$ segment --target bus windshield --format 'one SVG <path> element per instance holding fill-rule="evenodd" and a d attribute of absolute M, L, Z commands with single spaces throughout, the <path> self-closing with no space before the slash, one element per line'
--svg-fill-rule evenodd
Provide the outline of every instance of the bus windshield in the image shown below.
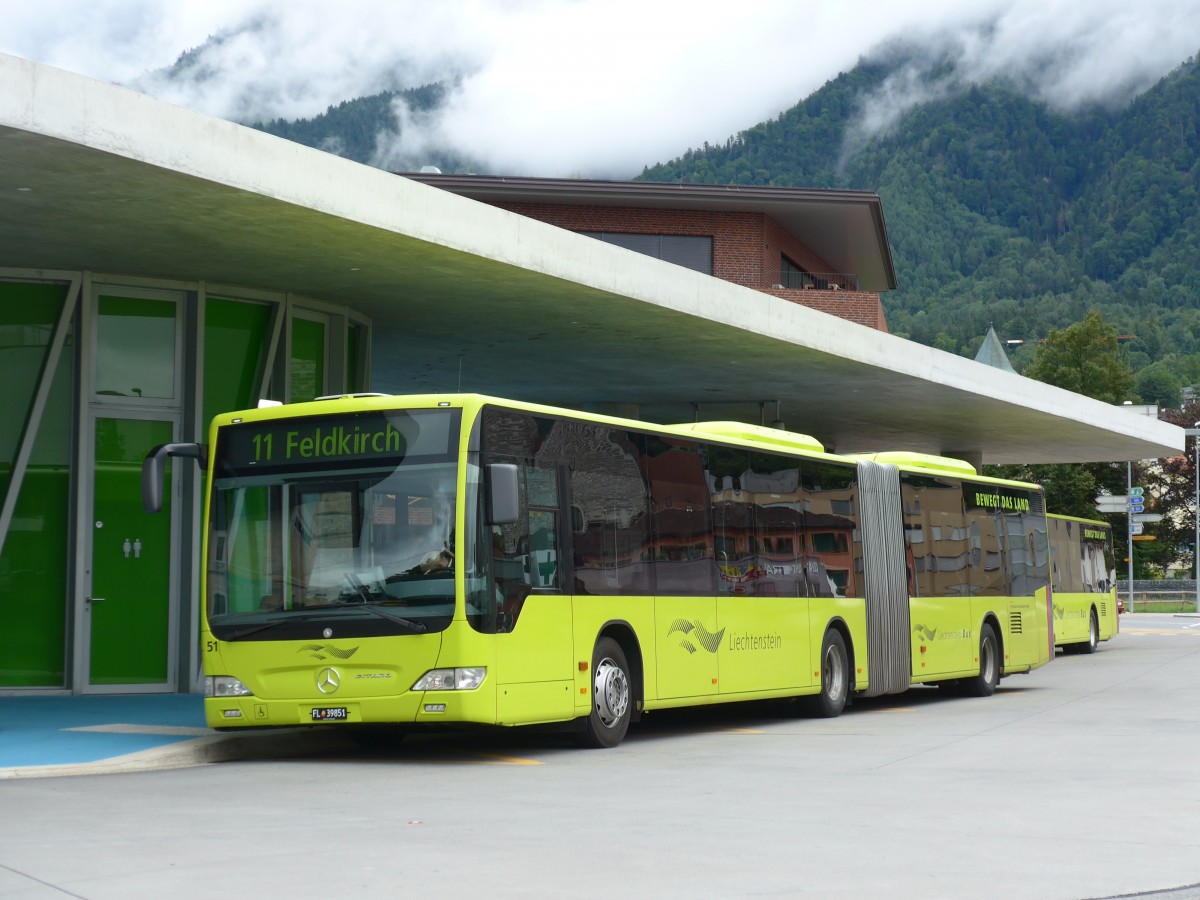
<path fill-rule="evenodd" d="M 434 411 L 353 419 L 289 421 L 283 426 L 255 424 L 250 431 L 219 437 L 212 498 L 208 547 L 207 612 L 209 626 L 217 638 L 295 639 L 315 636 L 332 627 L 339 636 L 424 633 L 445 630 L 454 614 L 456 465 L 451 436 L 456 433 L 457 413 Z M 377 434 L 402 436 L 378 440 L 379 452 L 357 452 Z M 328 440 L 329 453 L 318 453 L 321 440 Z"/>

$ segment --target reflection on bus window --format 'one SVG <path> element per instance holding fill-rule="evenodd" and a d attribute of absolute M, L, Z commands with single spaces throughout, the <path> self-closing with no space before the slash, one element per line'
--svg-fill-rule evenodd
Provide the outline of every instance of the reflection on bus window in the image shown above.
<path fill-rule="evenodd" d="M 254 612 L 286 612 L 350 604 L 376 604 L 436 609 L 439 627 L 447 625 L 453 609 L 455 471 L 452 463 L 405 466 L 371 476 L 336 476 L 291 480 L 284 475 L 267 478 L 268 484 L 244 486 L 217 484 L 214 499 L 214 527 L 219 539 L 211 543 L 209 558 L 210 615 L 219 626 L 221 618 Z"/>
<path fill-rule="evenodd" d="M 650 573 L 651 550 L 648 497 L 642 471 L 642 450 L 640 436 L 607 427 L 571 423 L 571 447 L 576 453 L 570 475 L 571 498 L 576 511 L 572 537 L 574 554 L 575 592 L 582 594 L 647 594 L 652 592 Z"/>

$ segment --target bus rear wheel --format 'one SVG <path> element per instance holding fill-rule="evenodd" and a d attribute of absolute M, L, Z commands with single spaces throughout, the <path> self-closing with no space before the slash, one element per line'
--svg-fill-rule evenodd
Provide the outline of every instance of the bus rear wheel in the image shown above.
<path fill-rule="evenodd" d="M 831 628 L 825 634 L 822 645 L 820 663 L 821 690 L 817 695 L 801 698 L 801 708 L 809 715 L 826 718 L 838 717 L 844 709 L 848 700 L 850 689 L 850 671 L 845 643 L 841 633 Z"/>
<path fill-rule="evenodd" d="M 1000 679 L 1000 648 L 995 632 L 990 624 L 984 623 L 980 631 L 979 660 L 980 670 L 978 675 L 962 682 L 963 692 L 971 696 L 981 697 L 993 695 Z"/>
<path fill-rule="evenodd" d="M 1086 654 L 1093 654 L 1098 648 L 1100 641 L 1098 620 L 1096 611 L 1093 608 L 1090 613 L 1088 638 L 1086 642 L 1079 646 L 1079 652 Z"/>
<path fill-rule="evenodd" d="M 600 638 L 594 648 L 592 666 L 592 711 L 583 721 L 583 727 L 577 738 L 577 743 L 586 748 L 609 748 L 617 746 L 626 735 L 632 714 L 632 684 L 627 660 L 621 646 L 612 638 Z"/>

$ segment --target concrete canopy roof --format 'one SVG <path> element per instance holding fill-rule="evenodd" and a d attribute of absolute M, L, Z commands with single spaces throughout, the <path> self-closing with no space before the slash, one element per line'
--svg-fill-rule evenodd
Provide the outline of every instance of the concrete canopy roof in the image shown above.
<path fill-rule="evenodd" d="M 785 420 L 791 429 L 813 435 L 839 453 L 891 449 L 970 454 L 989 463 L 1146 459 L 1177 453 L 1184 447 L 1184 431 L 1174 426 L 1004 372 L 402 178 L 93 80 L 0 53 L 0 267 L 73 270 L 240 286 L 303 295 L 351 307 L 374 319 L 373 388 L 398 392 L 471 390 L 566 406 L 636 405 L 646 421 L 675 422 L 700 419 Z"/>

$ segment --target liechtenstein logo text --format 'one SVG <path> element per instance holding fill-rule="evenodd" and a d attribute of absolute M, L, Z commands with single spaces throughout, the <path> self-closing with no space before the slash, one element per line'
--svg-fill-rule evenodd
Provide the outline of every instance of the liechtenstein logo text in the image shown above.
<path fill-rule="evenodd" d="M 679 632 L 683 635 L 678 644 L 690 654 L 696 653 L 697 648 L 695 644 L 698 644 L 710 653 L 716 653 L 725 631 L 724 627 L 717 633 L 710 632 L 698 621 L 691 621 L 681 618 L 673 621 L 667 632 L 668 635 Z"/>
<path fill-rule="evenodd" d="M 914 628 L 914 633 L 920 636 L 921 641 L 930 642 L 964 639 L 971 639 L 974 635 L 973 631 L 966 629 L 948 631 L 944 629 L 932 628 L 922 624 L 917 624 Z"/>

